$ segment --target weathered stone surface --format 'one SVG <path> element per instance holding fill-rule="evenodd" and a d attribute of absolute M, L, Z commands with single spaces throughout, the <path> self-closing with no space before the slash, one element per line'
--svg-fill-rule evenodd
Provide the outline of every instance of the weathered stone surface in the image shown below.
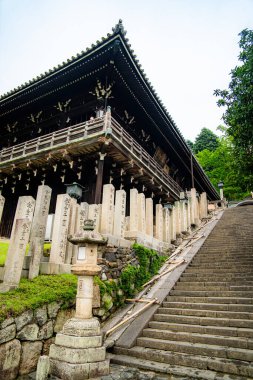
<path fill-rule="evenodd" d="M 67 335 L 80 336 L 89 336 L 100 335 L 100 324 L 97 318 L 88 319 L 84 320 L 75 318 L 71 318 L 73 319 L 68 320 L 64 325 L 62 332 L 63 333 Z"/>
<path fill-rule="evenodd" d="M 47 339 L 53 336 L 54 331 L 53 327 L 53 323 L 52 320 L 50 320 L 42 326 L 39 330 L 38 339 Z"/>
<path fill-rule="evenodd" d="M 43 343 L 39 341 L 35 341 L 37 342 L 23 342 L 22 345 L 22 352 L 19 371 L 19 375 L 23 375 L 27 374 L 36 370 L 38 360 L 40 356 L 42 348 Z"/>
<path fill-rule="evenodd" d="M 8 342 L 1 345 L 0 348 L 0 379 L 12 380 L 16 378 L 18 374 L 20 360 L 21 352 L 21 346 L 20 342 L 16 339 L 13 340 Z"/>
<path fill-rule="evenodd" d="M 53 338 L 50 338 L 44 341 L 42 353 L 42 355 L 48 356 L 49 354 L 49 350 L 52 343 L 53 345 L 55 341 L 55 337 L 51 337 Z"/>
<path fill-rule="evenodd" d="M 63 380 L 81 380 L 88 379 L 89 375 L 89 371 L 90 365 L 89 363 L 79 364 L 72 364 L 53 359 L 50 358 L 50 371 L 52 375 L 54 375 Z"/>
<path fill-rule="evenodd" d="M 45 304 L 44 306 L 39 308 L 35 310 L 34 315 L 36 321 L 39 326 L 41 326 L 45 324 L 47 320 L 47 307 Z"/>
<path fill-rule="evenodd" d="M 16 325 L 14 324 L 8 326 L 3 329 L 0 330 L 0 344 L 7 342 L 15 338 L 16 332 Z"/>
<path fill-rule="evenodd" d="M 79 337 L 61 334 L 62 333 L 58 333 L 55 340 L 55 344 L 58 345 L 66 347 L 79 348 L 84 348 L 101 347 L 102 343 L 102 336 Z"/>
<path fill-rule="evenodd" d="M 109 374 L 109 360 L 105 360 L 100 362 L 94 363 L 90 363 L 90 368 L 89 377 L 92 378 Z"/>
<path fill-rule="evenodd" d="M 33 318 L 33 314 L 32 310 L 27 310 L 29 311 L 26 311 L 19 316 L 15 318 L 16 325 L 17 329 L 17 331 L 21 330 L 23 327 L 31 322 Z"/>
<path fill-rule="evenodd" d="M 34 323 L 32 324 L 26 325 L 23 329 L 18 332 L 17 337 L 19 339 L 22 341 L 28 340 L 29 341 L 34 341 L 38 339 L 38 336 L 39 328 L 36 323 L 35 325 Z"/>
<path fill-rule="evenodd" d="M 48 304 L 47 309 L 48 307 L 48 314 L 49 318 L 56 318 L 58 312 L 60 308 L 60 304 L 56 302 L 51 302 L 53 303 Z"/>
<path fill-rule="evenodd" d="M 54 332 L 57 333 L 61 331 L 62 330 L 63 326 L 67 321 L 68 320 L 74 317 L 75 313 L 75 310 L 73 309 L 69 310 L 61 310 L 58 312 L 54 327 Z"/>
<path fill-rule="evenodd" d="M 77 364 L 89 363 L 101 361 L 105 360 L 105 347 L 91 348 L 84 349 L 64 347 L 53 344 L 50 348 L 50 358 L 63 361 L 68 363 Z"/>
<path fill-rule="evenodd" d="M 8 326 L 14 323 L 15 322 L 14 318 L 10 317 L 12 318 L 8 318 L 3 321 L 0 326 L 1 326 L 0 328 L 3 329 Z"/>
<path fill-rule="evenodd" d="M 36 380 L 46 380 L 48 377 L 49 372 L 50 368 L 50 361 L 48 356 L 41 356 L 38 361 L 36 375 Z"/>

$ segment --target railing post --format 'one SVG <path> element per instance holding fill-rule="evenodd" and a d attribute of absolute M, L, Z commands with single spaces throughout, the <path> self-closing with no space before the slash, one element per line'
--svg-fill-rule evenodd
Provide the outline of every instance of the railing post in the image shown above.
<path fill-rule="evenodd" d="M 111 130 L 111 108 L 112 107 L 108 106 L 105 114 L 104 121 L 104 128 L 105 132 L 107 130 Z"/>
<path fill-rule="evenodd" d="M 53 132 L 52 135 L 51 144 L 49 145 L 53 146 L 54 144 L 55 136 L 55 132 Z"/>

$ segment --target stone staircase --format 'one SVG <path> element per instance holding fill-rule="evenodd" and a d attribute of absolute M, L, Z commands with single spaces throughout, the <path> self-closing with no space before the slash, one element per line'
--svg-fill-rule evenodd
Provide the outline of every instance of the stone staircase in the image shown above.
<path fill-rule="evenodd" d="M 136 346 L 131 348 L 115 347 L 112 359 L 113 363 L 137 367 L 143 369 L 151 370 L 167 374 L 168 379 L 180 378 L 203 379 L 253 379 L 253 210 L 253 206 L 245 206 L 226 210 L 222 217 L 164 302 L 137 340 Z"/>

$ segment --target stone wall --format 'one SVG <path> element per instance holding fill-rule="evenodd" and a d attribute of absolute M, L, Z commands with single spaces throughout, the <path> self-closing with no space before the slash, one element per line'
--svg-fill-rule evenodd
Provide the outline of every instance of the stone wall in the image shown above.
<path fill-rule="evenodd" d="M 74 309 L 61 310 L 61 303 L 54 302 L 34 310 L 29 310 L 14 318 L 8 318 L 0 324 L 0 379 L 10 380 L 15 379 L 19 376 L 23 376 L 36 370 L 38 358 L 42 355 L 48 355 L 50 345 L 54 342 L 54 335 L 61 330 L 63 325 L 67 319 L 71 318 L 74 314 Z"/>

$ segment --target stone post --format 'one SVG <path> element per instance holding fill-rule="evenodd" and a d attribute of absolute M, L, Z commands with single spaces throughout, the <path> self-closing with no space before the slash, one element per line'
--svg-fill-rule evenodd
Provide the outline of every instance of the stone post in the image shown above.
<path fill-rule="evenodd" d="M 171 240 L 174 241 L 176 240 L 176 209 L 174 205 L 171 211 Z"/>
<path fill-rule="evenodd" d="M 153 199 L 151 198 L 147 198 L 146 201 L 146 234 L 152 237 L 153 237 L 154 232 L 153 231 L 154 228 L 153 227 L 154 222 L 153 211 Z"/>
<path fill-rule="evenodd" d="M 136 188 L 130 190 L 130 223 L 129 230 L 132 231 L 138 231 L 138 192 Z"/>
<path fill-rule="evenodd" d="M 34 198 L 30 196 L 23 196 L 19 198 L 15 215 L 12 229 L 8 252 L 5 264 L 5 268 L 3 282 L 0 287 L 0 292 L 5 292 L 18 287 L 20 280 L 22 272 L 23 263 L 27 245 L 29 240 L 30 233 L 33 215 L 34 210 L 35 202 Z"/>
<path fill-rule="evenodd" d="M 24 258 L 27 244 L 28 244 L 31 226 L 31 222 L 27 219 L 17 219 L 14 226 L 13 230 L 14 236 L 10 243 L 8 251 L 9 261 L 8 259 L 8 264 L 5 268 L 3 283 L 0 287 L 0 292 L 6 292 L 10 290 L 18 287 L 21 277 Z"/>
<path fill-rule="evenodd" d="M 78 208 L 77 199 L 73 198 L 71 198 L 70 205 L 70 211 L 68 227 L 68 235 L 72 235 L 75 233 L 76 229 L 76 214 L 78 210 Z M 71 264 L 74 253 L 75 247 L 71 242 L 67 241 L 65 259 L 65 263 L 67 264 Z"/>
<path fill-rule="evenodd" d="M 164 231 L 163 238 L 164 242 L 170 243 L 171 241 L 171 234 L 170 217 L 170 212 L 168 208 L 164 208 L 163 212 L 164 222 Z"/>
<path fill-rule="evenodd" d="M 29 279 L 33 279 L 34 277 L 38 276 L 41 258 L 43 256 L 43 252 L 45 235 L 47 221 L 49 209 L 52 190 L 51 188 L 45 185 L 38 186 L 34 215 L 32 226 L 31 229 L 30 242 L 30 246 L 29 255 L 31 256 L 29 270 Z"/>
<path fill-rule="evenodd" d="M 50 263 L 61 264 L 65 264 L 65 259 L 67 240 L 70 213 L 71 197 L 67 194 L 61 194 L 57 196 L 57 198 L 55 214 L 53 230 L 52 239 L 51 251 L 50 256 Z"/>
<path fill-rule="evenodd" d="M 200 224 L 198 212 L 198 207 L 197 202 L 198 202 L 196 194 L 196 190 L 197 189 L 193 188 L 191 190 L 191 199 L 190 197 L 191 203 L 191 223 L 197 226 Z"/>
<path fill-rule="evenodd" d="M 112 234 L 113 232 L 114 207 L 114 203 L 115 189 L 113 185 L 111 184 L 107 184 L 103 186 L 102 206 L 101 219 L 101 233 L 106 234 Z"/>
<path fill-rule="evenodd" d="M 207 209 L 208 211 L 207 197 L 206 192 L 202 192 L 204 193 L 201 193 L 200 198 L 200 217 L 201 219 L 206 218 L 207 218 Z"/>
<path fill-rule="evenodd" d="M 86 220 L 84 230 L 77 233 L 73 236 L 69 236 L 69 240 L 74 244 L 78 244 L 78 254 L 76 264 L 72 266 L 72 273 L 78 275 L 78 281 L 76 303 L 76 316 L 65 323 L 61 332 L 56 335 L 55 344 L 50 345 L 50 373 L 64 380 L 76 380 L 92 378 L 96 378 L 109 373 L 109 361 L 105 359 L 106 350 L 102 343 L 102 338 L 99 321 L 92 317 L 93 281 L 93 276 L 98 275 L 102 269 L 97 264 L 97 250 L 98 244 L 105 244 L 106 240 L 98 233 L 93 230 L 93 221 Z"/>
<path fill-rule="evenodd" d="M 89 206 L 88 215 L 88 219 L 93 220 L 94 222 L 94 229 L 96 232 L 100 231 L 101 223 L 101 213 L 102 205 L 100 204 L 92 204 L 90 205 Z"/>
<path fill-rule="evenodd" d="M 0 194 L 0 222 L 1 222 L 3 211 L 5 202 L 5 198 Z"/>
<path fill-rule="evenodd" d="M 126 192 L 123 190 L 117 190 L 116 193 L 115 203 L 114 220 L 114 227 L 113 234 L 122 238 L 124 238 L 125 224 L 126 204 Z"/>
<path fill-rule="evenodd" d="M 158 241 L 163 241 L 163 208 L 161 204 L 157 204 L 156 207 L 156 239 L 160 240 Z"/>
<path fill-rule="evenodd" d="M 138 209 L 138 231 L 144 234 L 146 233 L 146 219 L 145 200 L 145 196 L 143 193 L 139 193 L 137 197 Z"/>
<path fill-rule="evenodd" d="M 87 202 L 81 202 L 79 206 L 79 204 L 76 205 L 76 211 L 75 232 L 82 230 L 84 225 L 84 221 L 89 218 L 88 217 L 89 206 Z M 74 245 L 73 248 L 73 254 L 71 263 L 74 264 L 76 263 L 77 253 L 78 250 L 76 245 Z"/>
<path fill-rule="evenodd" d="M 180 203 L 181 202 L 177 201 L 175 203 L 175 215 L 176 225 L 175 223 L 176 233 L 178 235 L 180 235 L 182 231 L 181 228 L 181 216 Z"/>

